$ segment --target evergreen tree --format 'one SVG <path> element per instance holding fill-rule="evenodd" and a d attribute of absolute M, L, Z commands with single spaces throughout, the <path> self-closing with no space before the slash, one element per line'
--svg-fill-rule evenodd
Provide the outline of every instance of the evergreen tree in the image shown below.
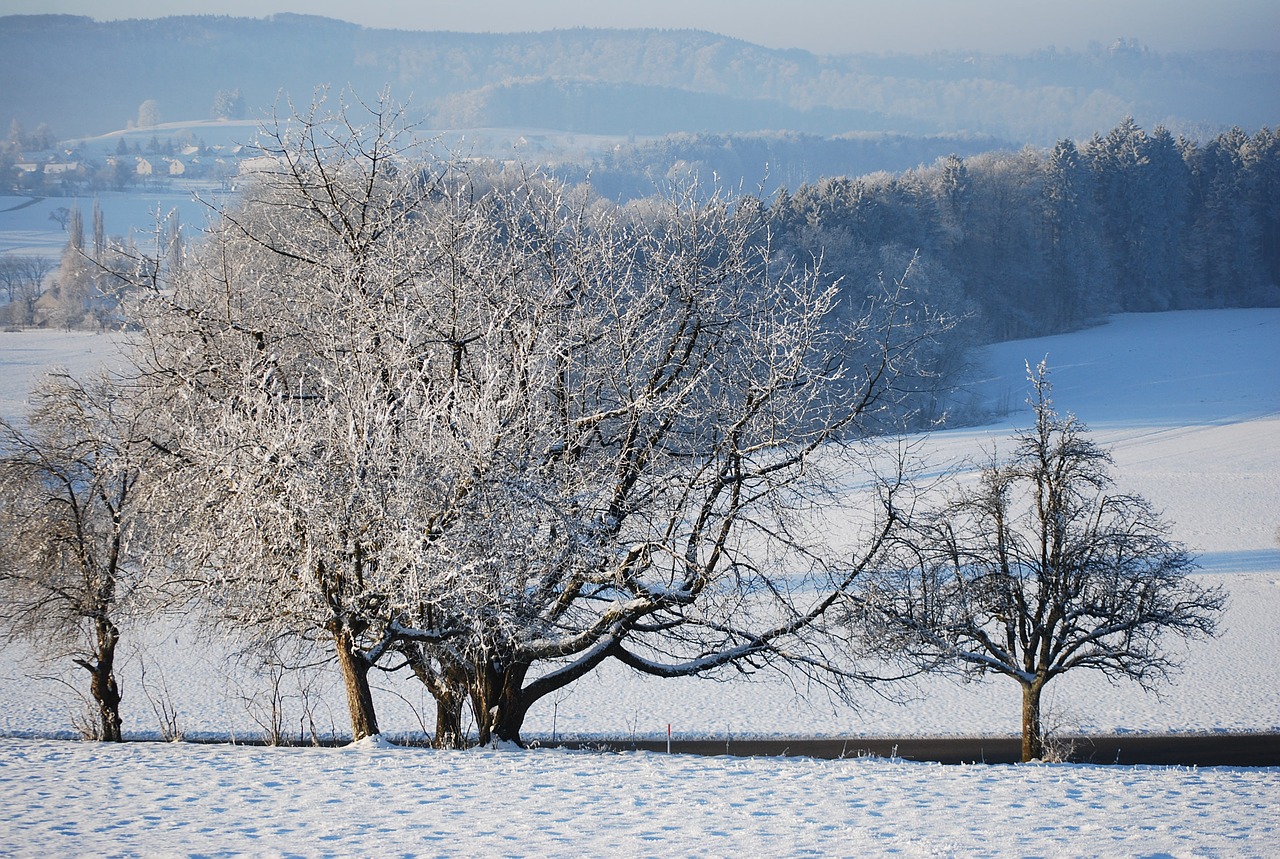
<path fill-rule="evenodd" d="M 1262 286 L 1268 293 L 1261 296 L 1261 302 L 1270 306 L 1280 302 L 1280 238 L 1280 129 L 1274 130 L 1263 127 L 1243 148 L 1242 154 L 1245 173 L 1244 191 L 1254 225 L 1253 237 L 1256 244 L 1253 250 L 1261 270 Z"/>
<path fill-rule="evenodd" d="M 1049 294 L 1055 326 L 1078 325 L 1103 313 L 1112 306 L 1113 298 L 1103 287 L 1106 281 L 1098 272 L 1096 247 L 1097 237 L 1087 213 L 1096 213 L 1090 174 L 1079 151 L 1072 140 L 1064 139 L 1059 141 L 1049 155 L 1044 168 L 1045 175 L 1042 187 L 1044 241 Z"/>
<path fill-rule="evenodd" d="M 100 202 L 95 197 L 92 212 L 93 258 L 95 262 L 103 263 L 106 247 L 105 227 Z"/>
<path fill-rule="evenodd" d="M 1249 138 L 1238 128 L 1224 133 L 1197 150 L 1194 164 L 1196 197 L 1195 237 L 1188 243 L 1190 304 L 1197 307 L 1244 306 L 1252 303 L 1262 281 L 1261 267 L 1255 257 L 1255 250 L 1259 245 L 1257 229 L 1248 205 L 1243 161 Z"/>

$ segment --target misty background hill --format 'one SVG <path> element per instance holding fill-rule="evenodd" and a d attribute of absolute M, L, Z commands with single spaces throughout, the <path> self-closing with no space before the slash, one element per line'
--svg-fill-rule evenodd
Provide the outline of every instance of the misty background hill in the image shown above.
<path fill-rule="evenodd" d="M 0 17 L 0 121 L 16 120 L 29 128 L 46 122 L 60 138 L 91 136 L 123 128 L 137 120 L 140 103 L 151 100 L 164 120 L 208 119 L 218 92 L 239 91 L 247 117 L 259 117 L 284 96 L 309 104 L 315 87 L 349 88 L 368 97 L 389 86 L 396 98 L 412 102 L 431 128 L 544 127 L 585 134 L 661 135 L 675 132 L 734 133 L 784 130 L 826 136 L 876 132 L 917 135 L 962 134 L 990 140 L 1048 145 L 1063 137 L 1085 138 L 1131 116 L 1143 127 L 1165 126 L 1176 134 L 1204 137 L 1234 125 L 1250 128 L 1275 124 L 1280 114 L 1280 52 L 1156 53 L 1124 38 L 1083 52 L 1042 50 L 1022 55 L 961 54 L 820 56 L 801 50 L 775 50 L 706 32 L 683 30 L 570 30 L 517 34 L 482 34 L 371 29 L 322 17 L 280 14 L 263 19 L 203 16 L 101 22 L 73 15 Z"/>

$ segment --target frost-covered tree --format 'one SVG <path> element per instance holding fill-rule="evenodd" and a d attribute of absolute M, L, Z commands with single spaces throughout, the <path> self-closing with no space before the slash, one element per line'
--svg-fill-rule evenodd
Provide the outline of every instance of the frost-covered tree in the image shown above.
<path fill-rule="evenodd" d="M 119 388 L 106 381 L 81 383 L 64 376 L 52 376 L 32 394 L 32 408 L 25 425 L 0 419 L 0 629 L 10 640 L 26 640 L 43 660 L 69 658 L 90 674 L 90 695 L 97 709 L 95 734 L 102 740 L 121 740 L 120 689 L 114 669 L 122 622 L 141 606 L 137 594 L 142 579 L 137 542 L 142 520 L 140 484 L 145 447 L 136 431 L 136 420 Z"/>
<path fill-rule="evenodd" d="M 95 197 L 92 212 L 92 252 L 94 261 L 101 263 L 104 259 L 107 248 L 107 243 L 104 218 L 99 201 Z"/>
<path fill-rule="evenodd" d="M 877 588 L 869 588 L 857 602 L 887 642 L 929 664 L 950 663 L 977 674 L 993 672 L 1012 678 L 1022 689 L 1022 759 L 1028 761 L 1042 757 L 1041 696 L 1046 683 L 1070 670 L 1095 670 L 1151 688 L 1178 666 L 1164 638 L 1211 636 L 1226 596 L 1220 588 L 1202 586 L 1188 576 L 1195 563 L 1182 546 L 1169 538 L 1167 526 L 1144 498 L 1112 491 L 1111 456 L 1088 437 L 1086 428 L 1073 416 L 1061 417 L 1053 408 L 1046 368 L 1043 362 L 1031 376 L 1035 425 L 1015 434 L 1013 454 L 982 467 L 975 484 L 955 487 L 947 503 L 918 509 L 895 535 Z"/>
<path fill-rule="evenodd" d="M 424 650 L 439 663 L 435 681 L 465 676 L 480 737 L 517 741 L 529 706 L 613 657 L 646 674 L 677 676 L 769 663 L 839 676 L 837 662 L 822 652 L 821 619 L 883 536 L 884 522 L 869 524 L 865 545 L 851 539 L 853 558 L 839 555 L 812 522 L 837 501 L 830 490 L 836 469 L 852 468 L 858 446 L 890 400 L 921 333 L 888 295 L 853 322 L 835 313 L 838 293 L 816 272 L 777 262 L 768 250 L 766 213 L 756 203 L 680 196 L 599 220 L 582 204 L 556 194 L 526 197 L 519 221 L 503 222 L 505 253 L 518 251 L 517 280 L 499 287 L 504 313 L 483 312 L 479 319 L 511 318 L 511 328 L 475 327 L 462 357 L 467 378 L 499 381 L 492 414 L 505 415 L 487 446 L 494 456 L 467 502 L 466 525 L 446 532 L 431 546 L 430 564 L 472 571 L 465 597 L 435 606 L 459 632 Z"/>
<path fill-rule="evenodd" d="M 160 477 L 172 523 L 172 552 L 215 616 L 251 640 L 301 639 L 327 641 L 342 670 L 356 738 L 379 732 L 367 674 L 394 639 L 414 634 L 399 627 L 395 599 L 404 592 L 433 593 L 416 560 L 429 513 L 454 489 L 431 455 L 440 427 L 433 332 L 422 325 L 435 306 L 417 271 L 424 257 L 415 230 L 435 183 L 402 161 L 399 112 L 378 113 L 369 137 L 338 115 L 323 118 L 318 111 L 280 124 L 268 154 L 273 163 L 245 181 L 247 189 L 221 216 L 188 264 L 176 269 L 152 261 L 136 295 L 143 332 L 136 356 L 143 395 L 153 404 L 151 436 L 169 454 Z"/>
<path fill-rule="evenodd" d="M 852 673 L 822 643 L 823 619 L 883 539 L 889 523 L 866 520 L 865 539 L 833 548 L 815 522 L 838 495 L 828 490 L 869 429 L 882 427 L 917 342 L 932 332 L 894 289 L 864 298 L 861 315 L 833 314 L 838 292 L 818 270 L 778 260 L 770 249 L 767 211 L 757 201 L 686 192 L 624 211 L 517 169 L 494 175 L 434 160 L 417 149 L 400 110 L 384 100 L 368 106 L 371 122 L 361 126 L 344 106 L 328 114 L 321 104 L 276 126 L 264 163 L 170 283 L 156 285 L 140 308 L 139 378 L 147 393 L 156 444 L 171 453 L 166 475 L 176 545 L 200 595 L 226 624 L 256 638 L 325 640 L 342 668 L 356 738 L 379 731 L 367 673 L 406 661 L 437 696 L 447 734 L 469 700 L 482 738 L 518 741 L 528 706 L 613 657 L 650 674 L 677 675 L 773 663 L 840 678 Z"/>
<path fill-rule="evenodd" d="M 227 120 L 244 118 L 245 112 L 245 101 L 242 93 L 239 88 L 218 90 L 215 95 L 211 111 L 212 116 L 216 119 Z"/>
<path fill-rule="evenodd" d="M 45 290 L 47 277 L 54 269 L 53 262 L 47 257 L 36 255 L 17 255 L 7 254 L 0 257 L 0 287 L 7 301 L 6 315 L 9 322 L 18 325 L 30 325 L 34 320 L 37 303 Z"/>
<path fill-rule="evenodd" d="M 1048 330 L 1055 331 L 1098 317 L 1112 309 L 1116 300 L 1106 285 L 1113 280 L 1107 270 L 1098 227 L 1101 217 L 1098 212 L 1088 165 L 1072 140 L 1059 140 L 1044 161 L 1039 218 L 1046 272 L 1043 299 L 1039 312 L 1047 318 Z"/>
<path fill-rule="evenodd" d="M 146 99 L 139 105 L 136 124 L 138 128 L 151 128 L 160 124 L 161 120 L 161 114 L 158 102 L 154 99 Z"/>
<path fill-rule="evenodd" d="M 68 239 L 61 256 L 50 293 L 54 301 L 49 304 L 47 311 L 48 320 L 70 329 L 82 322 L 94 294 L 95 274 L 93 260 L 85 252 L 85 231 L 82 211 L 78 205 L 70 207 L 67 228 Z"/>

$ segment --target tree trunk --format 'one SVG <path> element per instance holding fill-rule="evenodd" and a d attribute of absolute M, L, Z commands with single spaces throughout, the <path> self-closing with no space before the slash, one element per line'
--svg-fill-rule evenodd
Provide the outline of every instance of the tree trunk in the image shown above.
<path fill-rule="evenodd" d="M 458 749 L 465 747 L 465 739 L 462 726 L 462 714 L 465 701 L 465 693 L 458 695 L 442 695 L 436 697 L 436 725 L 433 746 L 440 749 Z"/>
<path fill-rule="evenodd" d="M 1043 758 L 1043 738 L 1041 726 L 1041 696 L 1044 684 L 1038 677 L 1035 681 L 1022 685 L 1022 746 L 1021 759 L 1023 763 Z"/>
<path fill-rule="evenodd" d="M 495 741 L 510 742 L 523 745 L 520 733 L 530 702 L 525 700 L 523 683 L 530 666 L 523 662 L 505 663 L 499 660 L 490 660 L 477 674 L 476 682 L 472 692 L 472 698 L 479 736 L 479 744 L 483 746 Z"/>
<path fill-rule="evenodd" d="M 122 742 L 122 721 L 119 709 L 121 696 L 114 672 L 114 659 L 119 637 L 118 629 L 108 620 L 100 618 L 95 621 L 97 651 L 94 664 L 80 663 L 91 672 L 91 694 L 98 707 L 102 741 Z"/>
<path fill-rule="evenodd" d="M 472 687 L 472 703 L 482 746 L 494 741 L 512 742 L 523 746 L 520 733 L 529 708 L 538 700 L 578 679 L 611 656 L 617 643 L 616 637 L 606 637 L 579 656 L 575 662 L 549 674 L 544 675 L 526 685 L 525 681 L 532 664 L 527 658 L 499 657 L 492 656 L 475 671 Z"/>
<path fill-rule="evenodd" d="M 439 672 L 431 672 L 425 675 L 414 665 L 414 670 L 433 696 L 436 703 L 436 721 L 433 747 L 458 749 L 466 747 L 466 739 L 462 724 L 462 713 L 467 700 L 467 677 L 465 671 L 444 665 Z"/>
<path fill-rule="evenodd" d="M 462 712 L 467 701 L 470 685 L 466 668 L 442 656 L 432 657 L 420 643 L 407 643 L 402 645 L 400 650 L 415 675 L 431 693 L 436 703 L 436 719 L 433 746 L 437 748 L 465 748 L 466 740 L 462 725 Z"/>
<path fill-rule="evenodd" d="M 353 739 L 357 741 L 380 733 L 378 726 L 368 678 L 370 663 L 356 652 L 349 632 L 343 628 L 334 633 L 337 656 L 343 679 L 351 718 Z"/>

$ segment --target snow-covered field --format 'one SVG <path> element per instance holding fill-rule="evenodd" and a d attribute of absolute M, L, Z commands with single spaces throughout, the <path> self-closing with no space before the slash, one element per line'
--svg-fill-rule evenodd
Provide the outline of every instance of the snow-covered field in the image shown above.
<path fill-rule="evenodd" d="M 26 855 L 70 854 L 539 855 L 847 855 L 1274 856 L 1280 810 L 1280 771 L 1078 766 L 950 767 L 879 760 L 845 761 L 694 759 L 648 754 L 594 754 L 544 750 L 445 752 L 369 747 L 333 750 L 151 744 L 109 748 L 45 740 L 0 740 L 0 851 Z M 1078 413 L 1115 454 L 1120 485 L 1145 495 L 1175 523 L 1175 536 L 1200 554 L 1202 571 L 1231 593 L 1220 639 L 1187 648 L 1185 672 L 1159 698 L 1085 674 L 1058 679 L 1046 691 L 1051 725 L 1065 732 L 1280 731 L 1280 429 L 1280 310 L 1125 315 L 1089 332 L 995 346 L 981 390 L 993 402 L 1021 403 L 1023 362 L 1049 356 L 1058 407 Z M 531 710 L 525 737 L 656 736 L 671 727 L 682 736 L 1016 734 L 1018 727 L 1017 690 L 998 679 L 967 685 L 930 679 L 898 705 L 868 693 L 857 710 L 783 683 L 642 680 L 612 668 L 590 677 Z M 124 670 L 126 733 L 155 736 L 160 728 L 138 678 L 144 664 L 151 699 L 170 699 L 185 733 L 245 736 L 259 734 L 267 681 L 224 662 L 225 647 L 179 628 L 134 631 Z M 65 734 L 81 704 L 60 680 L 83 684 L 73 671 L 29 663 L 22 647 L 6 646 L 0 661 L 0 734 Z M 11 416 L 35 370 L 48 356 L 81 370 L 102 360 L 110 341 L 99 335 L 0 332 L 0 407 Z M 342 730 L 345 710 L 335 676 L 287 679 L 285 707 L 295 731 L 309 709 L 321 730 Z M 415 682 L 391 677 L 378 691 L 379 719 L 391 733 L 421 731 L 418 714 L 432 712 Z M 1024 409 L 989 427 L 937 433 L 924 444 L 937 463 L 980 452 L 1028 419 Z"/>
<path fill-rule="evenodd" d="M 133 192 L 103 192 L 91 198 L 35 197 L 0 196 L 0 253 L 34 254 L 58 257 L 67 243 L 66 231 L 51 216 L 57 209 L 79 207 L 87 231 L 91 224 L 91 213 L 96 199 L 103 214 L 104 229 L 112 236 L 132 235 L 144 249 L 148 247 L 146 238 L 158 222 L 175 214 L 188 229 L 197 229 L 207 222 L 208 207 L 196 200 L 192 188 L 175 187 L 151 191 L 137 190 Z"/>
<path fill-rule="evenodd" d="M 1075 411 L 1114 452 L 1120 486 L 1144 494 L 1174 522 L 1175 536 L 1199 554 L 1202 573 L 1228 588 L 1231 596 L 1220 639 L 1189 645 L 1185 671 L 1158 696 L 1081 671 L 1054 681 L 1046 691 L 1050 723 L 1060 731 L 1088 733 L 1243 731 L 1280 731 L 1280 612 L 1280 375 L 1280 310 L 1246 310 L 1119 316 L 1105 326 L 1069 335 L 1000 345 L 989 350 L 990 374 L 978 387 L 989 400 L 1019 404 L 1024 394 L 1023 363 L 1049 356 L 1058 408 Z M 1014 735 L 1019 731 L 1018 690 L 1000 678 L 964 685 L 938 678 L 892 692 L 912 699 L 899 705 L 868 691 L 854 709 L 816 690 L 769 682 L 642 679 L 619 667 L 607 667 L 537 705 L 530 712 L 525 735 L 586 738 L 664 735 L 669 723 L 677 736 L 811 735 L 815 736 Z M 168 687 L 182 730 L 191 736 L 247 736 L 259 733 L 267 680 L 226 661 L 226 645 L 197 639 L 189 628 L 165 627 L 132 631 L 123 644 L 126 733 L 157 737 L 161 729 L 139 679 L 142 669 L 155 699 Z M 0 663 L 0 734 L 68 734 L 81 702 L 63 681 L 83 687 L 82 671 L 61 666 L 32 666 L 21 647 L 8 646 Z M 46 364 L 61 363 L 78 373 L 101 364 L 115 348 L 108 335 L 46 332 L 0 332 L 0 409 L 16 415 L 30 382 Z M 309 709 L 321 731 L 342 734 L 347 713 L 335 669 L 285 679 L 286 709 L 296 727 Z M 382 678 L 378 705 L 382 727 L 394 734 L 420 732 L 431 725 L 434 709 L 417 680 L 396 675 Z M 982 452 L 1029 418 L 1024 408 L 992 426 L 937 433 L 925 441 L 926 454 L 939 465 Z"/>
<path fill-rule="evenodd" d="M 878 759 L 820 761 L 792 758 L 699 758 L 648 753 L 608 754 L 544 750 L 441 752 L 360 745 L 342 749 L 136 744 L 112 747 L 51 741 L 0 740 L 0 816 L 5 832 L 0 852 L 17 856 L 82 855 L 314 856 L 747 857 L 979 857 L 984 856 L 1273 857 L 1280 830 L 1280 769 L 1196 769 L 1056 765 L 952 767 Z"/>

